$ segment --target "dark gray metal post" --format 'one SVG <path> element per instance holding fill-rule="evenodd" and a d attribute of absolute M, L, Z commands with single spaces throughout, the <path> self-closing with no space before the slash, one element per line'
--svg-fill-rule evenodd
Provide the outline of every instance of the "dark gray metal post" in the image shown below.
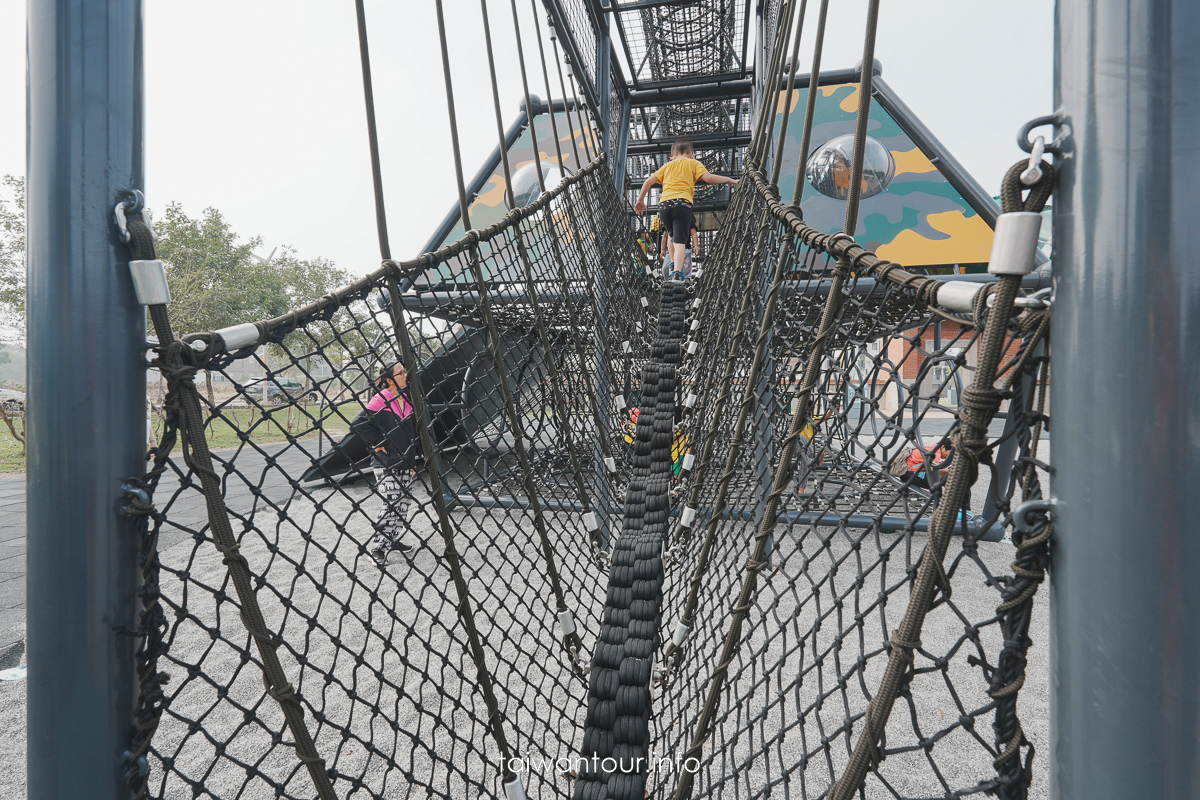
<path fill-rule="evenodd" d="M 596 80 L 598 87 L 599 103 L 597 109 L 598 119 L 602 132 L 602 143 L 604 151 L 611 157 L 613 155 L 615 142 L 612 129 L 613 121 L 611 117 L 611 93 L 613 89 L 611 77 L 611 38 L 608 15 L 597 3 L 594 12 L 597 27 L 596 44 L 597 52 L 596 56 L 597 72 Z"/>
<path fill-rule="evenodd" d="M 1200 200 L 1200 5 L 1190 0 L 1059 0 L 1056 15 L 1056 104 L 1069 130 L 1059 178 L 1054 231 L 1056 296 L 1054 305 L 1051 386 L 1053 493 L 1058 500 L 1052 570 L 1052 796 L 1068 800 L 1195 797 L 1200 785 L 1200 667 L 1200 522 L 1196 490 L 1200 467 L 1200 229 L 1196 223 Z"/>
<path fill-rule="evenodd" d="M 616 132 L 615 147 L 613 153 L 612 169 L 614 181 L 619 196 L 624 200 L 628 197 L 625 189 L 626 169 L 627 165 L 626 160 L 629 141 L 629 133 L 631 110 L 631 101 L 627 95 L 622 102 L 621 111 Z"/>
<path fill-rule="evenodd" d="M 29 696 L 29 800 L 124 799 L 129 794 L 121 775 L 121 754 L 130 746 L 134 639 L 117 633 L 136 624 L 137 544 L 127 518 L 121 516 L 121 481 L 143 473 L 145 446 L 145 316 L 136 299 L 127 265 L 131 255 L 114 234 L 113 211 L 118 190 L 142 187 L 142 5 L 139 0 L 62 0 L 29 5 L 29 537 L 28 554 Z"/>
<path fill-rule="evenodd" d="M 136 541 L 127 518 L 122 516 L 121 482 L 145 472 L 145 321 L 128 272 L 129 253 L 117 237 L 112 217 L 119 189 L 142 188 L 142 6 L 140 0 L 60 0 L 29 4 L 28 277 L 29 446 L 28 451 L 28 795 L 31 800 L 112 800 L 129 797 L 122 776 L 121 754 L 129 747 L 134 690 L 134 639 L 116 631 L 136 625 Z"/>

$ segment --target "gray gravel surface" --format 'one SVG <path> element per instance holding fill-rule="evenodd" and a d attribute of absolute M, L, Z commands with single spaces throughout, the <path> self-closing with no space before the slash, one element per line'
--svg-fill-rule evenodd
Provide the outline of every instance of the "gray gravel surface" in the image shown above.
<path fill-rule="evenodd" d="M 353 782 L 339 781 L 340 796 L 494 795 L 497 751 L 484 727 L 487 714 L 457 617 L 440 539 L 428 518 L 414 532 L 421 545 L 409 559 L 396 555 L 383 573 L 362 555 L 376 501 L 366 485 L 296 495 L 273 484 L 272 498 L 286 514 L 242 494 L 236 504 L 250 522 L 242 550 L 266 588 L 260 590 L 269 628 L 282 633 L 284 667 L 308 706 L 307 720 L 328 763 Z M 851 591 L 860 571 L 878 583 L 880 550 L 917 558 L 925 537 L 915 533 L 898 546 L 885 535 L 870 535 L 854 550 L 855 533 L 827 528 L 798 528 L 779 534 L 774 571 L 761 585 L 732 673 L 735 677 L 714 734 L 698 789 L 746 798 L 786 778 L 795 797 L 819 795 L 844 763 L 849 739 L 838 731 L 847 715 L 863 711 L 867 697 L 858 685 L 831 693 L 832 665 L 813 669 L 813 655 L 829 651 L 845 619 L 801 640 L 818 616 L 830 612 L 813 599 Z M 159 753 L 171 760 L 173 776 L 163 780 L 160 761 L 154 765 L 155 792 L 169 798 L 191 797 L 196 784 L 210 797 L 271 798 L 279 785 L 287 796 L 309 796 L 312 785 L 297 764 L 276 703 L 264 694 L 255 654 L 231 600 L 213 601 L 213 592 L 229 591 L 220 554 L 181 528 L 163 537 L 164 595 L 189 614 L 174 618 L 171 658 L 160 666 L 171 675 L 171 706 L 155 741 Z M 555 616 L 528 515 L 518 511 L 485 521 L 477 510 L 453 513 L 487 656 L 494 672 L 506 731 L 520 755 L 559 758 L 578 753 L 586 703 L 582 683 L 570 677 L 555 632 Z M 872 775 L 867 797 L 937 797 L 991 776 L 990 755 L 956 717 L 987 705 L 984 681 L 961 644 L 965 625 L 993 617 L 998 595 L 985 585 L 986 574 L 1005 574 L 1014 551 L 1007 541 L 979 545 L 979 563 L 962 560 L 954 574 L 953 603 L 931 612 L 921 640 L 926 653 L 952 655 L 946 670 L 919 674 L 889 723 L 887 747 L 919 745 L 918 736 L 946 730 L 928 755 L 920 749 L 887 757 L 879 773 L 893 789 Z M 1041 593 L 1030 634 L 1033 644 L 1019 711 L 1027 734 L 1039 751 L 1031 797 L 1047 797 L 1048 705 L 1047 606 Z M 590 653 L 603 601 L 605 578 L 587 566 L 576 514 L 555 514 L 551 526 L 561 536 L 564 584 Z M 710 649 L 669 692 L 655 691 L 658 755 L 682 756 L 713 656 Z M 24 681 L 0 683 L 0 797 L 24 798 Z M 886 607 L 867 611 L 862 626 L 867 652 L 898 622 L 908 598 L 898 563 L 885 577 L 891 591 Z M 571 783 L 551 769 L 524 776 L 530 797 L 567 796 Z M 710 638 L 723 632 L 730 598 L 713 596 L 704 605 Z M 869 658 L 862 682 L 873 692 L 886 659 Z M 997 634 L 994 625 L 979 634 L 983 648 L 994 658 Z M 991 744 L 991 713 L 979 716 L 975 734 Z M 184 528 L 201 521 L 191 506 L 179 511 Z M 720 569 L 740 571 L 745 556 L 732 553 Z M 974 509 L 982 508 L 984 486 L 974 488 Z M 832 571 L 854 551 L 854 568 Z M 856 640 L 841 650 L 851 658 L 861 650 Z M 663 627 L 673 624 L 677 610 L 669 605 Z M 820 736 L 846 739 L 823 749 Z M 956 538 L 946 563 L 962 551 Z M 666 790 L 673 778 L 649 784 Z"/>

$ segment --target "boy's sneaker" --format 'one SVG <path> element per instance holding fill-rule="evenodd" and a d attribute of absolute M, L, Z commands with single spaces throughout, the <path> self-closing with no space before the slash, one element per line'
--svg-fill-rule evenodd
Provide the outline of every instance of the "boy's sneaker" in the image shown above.
<path fill-rule="evenodd" d="M 389 553 L 382 545 L 368 549 L 369 555 L 382 570 L 386 565 Z"/>
<path fill-rule="evenodd" d="M 413 545 L 397 540 L 391 544 L 391 550 L 399 552 L 406 555 L 410 553 L 415 549 Z"/>

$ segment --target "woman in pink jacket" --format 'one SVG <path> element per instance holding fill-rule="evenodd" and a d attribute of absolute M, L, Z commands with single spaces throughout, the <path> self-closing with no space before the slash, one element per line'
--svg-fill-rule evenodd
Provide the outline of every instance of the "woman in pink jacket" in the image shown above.
<path fill-rule="evenodd" d="M 377 392 L 351 424 L 352 429 L 372 448 L 376 483 L 384 499 L 384 505 L 375 527 L 376 532 L 368 546 L 370 554 L 382 568 L 392 550 L 408 553 L 414 547 L 402 541 L 413 499 L 412 488 L 416 475 L 415 469 L 417 440 L 413 412 L 407 389 L 407 371 L 402 364 L 397 363 L 383 368 L 376 382 Z"/>

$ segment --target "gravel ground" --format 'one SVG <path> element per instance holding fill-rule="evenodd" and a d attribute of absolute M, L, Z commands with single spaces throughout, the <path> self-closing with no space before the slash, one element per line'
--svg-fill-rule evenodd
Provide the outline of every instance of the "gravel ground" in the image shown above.
<path fill-rule="evenodd" d="M 26 681 L 22 679 L 13 681 L 0 681 L 0 797 L 24 800 L 26 796 L 25 764 L 26 756 Z M 0 666 L 6 669 L 26 663 L 23 644 L 25 638 L 23 623 L 18 626 L 22 645 L 18 648 L 20 655 L 16 663 L 12 663 L 14 652 L 8 649 L 0 656 Z"/>
<path fill-rule="evenodd" d="M 247 519 L 243 553 L 266 584 L 260 591 L 269 629 L 282 632 L 284 668 L 308 706 L 306 717 L 322 755 L 341 775 L 339 797 L 495 794 L 496 749 L 486 731 L 487 712 L 457 618 L 440 539 L 428 518 L 417 524 L 422 546 L 408 559 L 396 555 L 384 573 L 365 560 L 359 545 L 369 536 L 373 497 L 361 486 L 292 497 L 283 516 L 265 507 Z M 914 559 L 925 543 L 922 533 L 902 542 L 872 534 L 854 548 L 856 533 L 799 527 L 778 537 L 774 572 L 760 588 L 713 737 L 698 790 L 743 798 L 784 780 L 798 797 L 819 795 L 846 759 L 844 719 L 866 707 L 857 676 L 844 692 L 835 682 L 852 664 L 814 666 L 814 658 L 836 649 L 838 632 L 862 627 L 865 645 L 852 637 L 840 646 L 844 658 L 878 650 L 884 631 L 896 627 L 908 597 L 900 563 L 885 573 L 877 564 L 881 550 Z M 214 601 L 214 593 L 231 592 L 220 557 L 210 544 L 177 530 L 162 554 L 164 595 L 188 614 L 172 613 L 172 657 L 159 665 L 171 675 L 171 705 L 155 743 L 172 770 L 164 781 L 161 761 L 155 761 L 152 789 L 168 799 L 193 797 L 193 786 L 203 786 L 205 798 L 309 797 L 314 793 L 284 730 L 277 704 L 264 695 L 257 659 L 231 600 Z M 578 751 L 586 702 L 582 683 L 570 677 L 555 631 L 553 603 L 528 515 L 513 511 L 482 522 L 482 511 L 453 511 L 488 662 L 493 666 L 506 733 L 521 755 L 570 756 Z M 886 746 L 892 751 L 944 731 L 930 751 L 894 752 L 868 781 L 867 797 L 938 797 L 991 776 L 990 754 L 956 718 L 987 705 L 981 671 L 966 661 L 974 645 L 962 644 L 965 624 L 992 618 L 998 594 L 984 585 L 985 573 L 1006 574 L 1014 551 L 1009 542 L 979 543 L 979 563 L 964 560 L 954 573 L 954 601 L 930 613 L 922 639 L 924 653 L 950 655 L 946 669 L 919 674 L 891 717 Z M 1039 751 L 1031 797 L 1047 797 L 1048 710 L 1047 605 L 1042 592 L 1032 622 L 1028 672 L 1019 707 L 1024 729 Z M 577 514 L 553 514 L 552 531 L 565 532 L 558 552 L 567 602 L 574 610 L 590 654 L 606 580 L 587 564 Z M 658 755 L 679 756 L 689 740 L 711 659 L 696 657 L 667 695 L 655 692 Z M 0 682 L 0 797 L 24 798 L 25 681 Z M 887 606 L 864 610 L 861 627 L 844 618 L 804 635 L 832 611 L 823 602 L 837 596 L 874 597 L 853 584 L 859 574 L 890 591 Z M 702 605 L 703 630 L 693 647 L 712 655 L 727 612 L 728 592 L 715 592 Z M 552 770 L 524 777 L 530 797 L 566 796 L 571 784 Z M 716 584 L 732 586 L 745 554 L 732 548 L 713 569 L 728 572 Z M 864 688 L 873 692 L 886 660 L 875 652 L 862 671 Z M 664 629 L 675 623 L 680 577 L 669 587 Z M 978 636 L 989 657 L 996 652 L 998 635 L 994 625 Z M 975 732 L 991 745 L 991 713 L 983 713 Z M 975 487 L 974 508 L 982 508 L 984 486 Z M 729 540 L 746 540 L 741 524 Z M 955 539 L 947 564 L 962 550 Z M 842 576 L 828 565 L 849 563 Z"/>

